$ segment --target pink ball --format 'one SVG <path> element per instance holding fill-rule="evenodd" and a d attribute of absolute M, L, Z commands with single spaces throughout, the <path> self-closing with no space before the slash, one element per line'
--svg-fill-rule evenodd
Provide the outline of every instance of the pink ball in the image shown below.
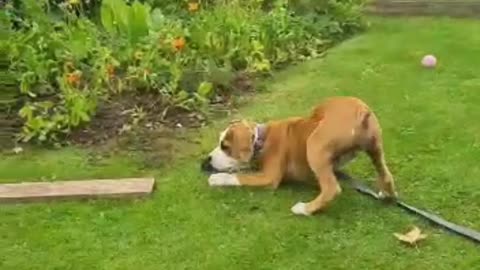
<path fill-rule="evenodd" d="M 434 55 L 428 55 L 424 56 L 421 62 L 424 67 L 432 68 L 436 66 L 437 60 Z"/>

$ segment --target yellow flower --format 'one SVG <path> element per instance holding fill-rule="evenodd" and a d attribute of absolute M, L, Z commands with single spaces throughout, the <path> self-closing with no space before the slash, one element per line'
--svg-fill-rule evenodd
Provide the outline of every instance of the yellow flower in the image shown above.
<path fill-rule="evenodd" d="M 144 54 L 140 51 L 136 51 L 134 54 L 134 58 L 138 60 L 142 59 L 143 55 Z"/>
<path fill-rule="evenodd" d="M 188 6 L 188 10 L 191 12 L 194 12 L 198 10 L 199 8 L 199 3 L 197 2 L 189 2 Z"/>
<path fill-rule="evenodd" d="M 110 78 L 114 77 L 115 73 L 115 68 L 112 64 L 108 64 L 107 67 L 107 74 L 109 78 Z"/>
<path fill-rule="evenodd" d="M 64 64 L 64 68 L 69 71 L 74 69 L 75 67 L 74 68 L 74 63 L 72 61 L 68 61 Z"/>

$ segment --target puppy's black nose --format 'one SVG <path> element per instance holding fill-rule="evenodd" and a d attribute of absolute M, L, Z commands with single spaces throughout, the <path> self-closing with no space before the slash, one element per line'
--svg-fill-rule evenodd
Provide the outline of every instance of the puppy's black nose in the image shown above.
<path fill-rule="evenodd" d="M 211 164 L 211 160 L 212 160 L 211 156 L 208 156 L 207 158 L 202 161 L 201 167 L 202 171 L 206 172 L 210 172 L 214 170 L 213 166 Z"/>

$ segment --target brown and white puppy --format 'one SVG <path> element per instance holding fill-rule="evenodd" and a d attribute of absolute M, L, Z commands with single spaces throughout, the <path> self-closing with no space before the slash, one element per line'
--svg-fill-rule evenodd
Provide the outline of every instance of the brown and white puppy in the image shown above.
<path fill-rule="evenodd" d="M 276 189 L 283 180 L 305 180 L 311 178 L 316 179 L 320 187 L 321 191 L 317 197 L 307 203 L 299 202 L 291 208 L 292 212 L 299 215 L 310 215 L 325 208 L 341 190 L 334 173 L 337 168 L 354 158 L 358 151 L 363 151 L 370 157 L 378 175 L 377 183 L 382 197 L 396 197 L 393 178 L 386 164 L 383 148 L 381 128 L 376 116 L 362 100 L 354 97 L 334 97 L 326 100 L 314 108 L 311 114 L 306 117 L 297 117 L 276 121 L 272 121 L 262 125 L 246 121 L 234 121 L 220 135 L 218 146 L 212 151 L 202 165 L 205 170 L 212 170 L 218 172 L 211 175 L 208 180 L 210 186 L 269 186 Z M 233 173 L 240 168 L 249 164 L 254 160 L 258 162 L 259 170 L 253 173 Z"/>

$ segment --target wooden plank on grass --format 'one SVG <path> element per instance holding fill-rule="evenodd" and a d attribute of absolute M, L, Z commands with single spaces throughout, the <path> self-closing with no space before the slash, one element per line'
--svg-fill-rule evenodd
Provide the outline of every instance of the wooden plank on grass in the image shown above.
<path fill-rule="evenodd" d="M 67 199 L 109 198 L 118 198 L 141 197 L 152 193 L 154 186 L 155 178 L 130 178 L 126 179 L 113 179 L 95 180 L 73 181 L 39 182 L 10 183 L 6 184 L 0 184 L 0 202 L 30 202 L 50 200 Z"/>

